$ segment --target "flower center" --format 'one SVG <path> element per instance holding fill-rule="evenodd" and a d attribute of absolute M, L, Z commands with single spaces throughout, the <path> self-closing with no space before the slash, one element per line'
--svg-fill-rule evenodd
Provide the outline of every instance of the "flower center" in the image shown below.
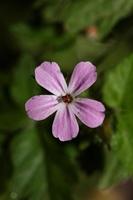
<path fill-rule="evenodd" d="M 65 94 L 67 95 L 61 97 L 62 101 L 65 103 L 71 103 L 73 101 L 73 97 L 69 94 Z"/>

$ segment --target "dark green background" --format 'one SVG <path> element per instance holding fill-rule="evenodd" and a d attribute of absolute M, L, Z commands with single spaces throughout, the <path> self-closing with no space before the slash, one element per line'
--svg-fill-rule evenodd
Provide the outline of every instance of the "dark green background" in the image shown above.
<path fill-rule="evenodd" d="M 0 84 L 0 200 L 75 200 L 84 200 L 89 191 L 93 188 L 103 188 L 110 187 L 133 175 L 133 0 L 79 0 L 75 1 L 69 0 L 59 0 L 9 1 L 5 0 L 0 2 L 0 55 L 1 59 Z M 80 123 L 80 132 L 77 138 L 69 142 L 62 143 L 53 137 L 51 130 L 53 116 L 46 120 L 35 123 L 27 117 L 24 109 L 24 105 L 27 99 L 34 95 L 43 94 L 45 91 L 37 85 L 34 79 L 34 70 L 37 65 L 44 61 L 54 61 L 58 62 L 67 80 L 69 79 L 75 64 L 83 60 L 88 60 L 92 62 L 97 66 L 98 76 L 97 82 L 87 91 L 83 95 L 103 102 L 106 107 L 106 118 L 103 125 L 96 129 L 91 129 Z"/>

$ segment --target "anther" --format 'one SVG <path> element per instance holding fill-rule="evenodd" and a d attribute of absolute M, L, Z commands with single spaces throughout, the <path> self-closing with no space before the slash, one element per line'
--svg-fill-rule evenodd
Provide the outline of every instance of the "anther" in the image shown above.
<path fill-rule="evenodd" d="M 73 97 L 69 94 L 65 94 L 67 95 L 61 97 L 63 102 L 66 103 L 71 103 L 73 101 Z"/>

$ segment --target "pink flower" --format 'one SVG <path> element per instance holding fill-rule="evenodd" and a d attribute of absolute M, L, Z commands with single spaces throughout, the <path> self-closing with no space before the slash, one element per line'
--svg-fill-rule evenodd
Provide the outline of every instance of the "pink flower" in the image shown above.
<path fill-rule="evenodd" d="M 43 87 L 47 90 L 54 94 L 52 95 L 43 95 L 35 96 L 31 98 L 26 102 L 25 106 L 28 116 L 32 119 L 37 121 L 46 119 L 49 116 L 55 112 L 56 113 L 52 127 L 52 130 L 54 137 L 59 138 L 60 141 L 68 141 L 77 136 L 79 131 L 79 127 L 77 121 L 76 116 L 86 125 L 91 128 L 99 127 L 103 122 L 105 115 L 104 113 L 105 109 L 104 105 L 98 101 L 86 98 L 79 98 L 78 95 L 88 88 L 96 81 L 97 77 L 96 67 L 92 63 L 88 62 L 81 62 L 76 65 L 72 75 L 68 87 L 63 75 L 60 70 L 58 64 L 54 62 L 44 62 L 35 69 L 35 78 L 38 84 Z"/>

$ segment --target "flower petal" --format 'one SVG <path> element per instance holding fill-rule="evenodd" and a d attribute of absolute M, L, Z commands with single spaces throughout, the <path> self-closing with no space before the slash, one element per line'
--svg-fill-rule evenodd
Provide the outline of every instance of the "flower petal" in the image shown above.
<path fill-rule="evenodd" d="M 52 130 L 54 137 L 59 138 L 60 141 L 66 141 L 71 140 L 71 139 L 76 137 L 77 136 L 79 131 L 79 127 L 75 116 L 68 105 L 66 105 L 63 103 L 62 102 L 61 106 L 57 112 L 53 123 Z"/>
<path fill-rule="evenodd" d="M 82 92 L 88 88 L 96 81 L 97 77 L 96 68 L 92 63 L 88 62 L 81 62 L 76 65 L 70 80 L 69 87 L 68 86 L 69 93 L 73 93 L 76 96 L 80 94 Z"/>
<path fill-rule="evenodd" d="M 25 107 L 26 110 L 29 117 L 32 119 L 37 121 L 42 120 L 46 118 L 55 112 L 58 108 L 59 104 L 57 100 L 57 97 L 54 95 L 41 95 L 39 96 L 35 96 L 31 98 L 26 102 Z"/>
<path fill-rule="evenodd" d="M 95 100 L 81 98 L 77 98 L 74 103 L 72 108 L 74 113 L 75 113 L 75 114 L 83 123 L 89 127 L 94 128 L 100 126 L 102 124 L 105 117 L 104 110 L 105 112 L 105 108 L 103 104 L 102 103 Z"/>
<path fill-rule="evenodd" d="M 35 76 L 37 83 L 52 93 L 56 95 L 63 95 L 65 94 L 67 89 L 67 85 L 63 75 L 61 72 L 59 67 L 57 63 L 53 62 L 43 62 L 42 64 L 35 69 Z"/>

